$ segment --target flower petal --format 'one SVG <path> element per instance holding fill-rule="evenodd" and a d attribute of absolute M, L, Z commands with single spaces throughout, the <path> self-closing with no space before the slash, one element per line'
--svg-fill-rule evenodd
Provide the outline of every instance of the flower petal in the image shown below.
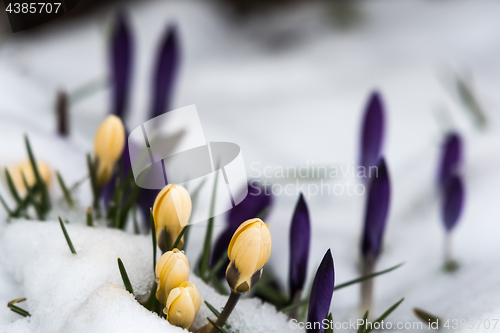
<path fill-rule="evenodd" d="M 301 193 L 295 209 L 292 221 L 290 235 L 290 260 L 289 271 L 290 293 L 290 299 L 293 299 L 296 292 L 303 289 L 306 276 L 310 245 L 310 221 L 308 208 L 302 193 Z"/>
<path fill-rule="evenodd" d="M 310 296 L 307 322 L 313 324 L 311 329 L 306 329 L 306 333 L 319 333 L 322 329 L 319 327 L 314 327 L 314 323 L 322 323 L 323 320 L 327 318 L 329 311 L 334 288 L 335 279 L 334 264 L 330 249 L 328 249 L 316 273 L 313 283 Z"/>
<path fill-rule="evenodd" d="M 371 180 L 369 186 L 368 200 L 365 212 L 364 229 L 362 241 L 362 253 L 365 257 L 370 254 L 377 258 L 381 249 L 381 245 L 388 215 L 390 199 L 390 181 L 388 172 L 385 161 L 382 157 L 377 168 L 377 173 Z"/>
<path fill-rule="evenodd" d="M 462 161 L 463 151 L 463 147 L 462 140 L 459 134 L 455 132 L 452 132 L 447 135 L 444 142 L 441 153 L 441 157 L 438 176 L 438 181 L 440 186 L 444 188 L 450 176 L 457 171 Z"/>
<path fill-rule="evenodd" d="M 442 216 L 445 227 L 449 233 L 456 225 L 463 209 L 464 200 L 465 196 L 465 192 L 462 180 L 458 175 L 452 175 L 449 179 L 445 188 L 444 195 L 444 200 L 442 208 Z"/>
<path fill-rule="evenodd" d="M 382 99 L 379 93 L 375 90 L 371 95 L 365 111 L 362 128 L 360 165 L 364 167 L 366 171 L 371 166 L 375 166 L 381 156 L 385 132 L 385 113 Z"/>

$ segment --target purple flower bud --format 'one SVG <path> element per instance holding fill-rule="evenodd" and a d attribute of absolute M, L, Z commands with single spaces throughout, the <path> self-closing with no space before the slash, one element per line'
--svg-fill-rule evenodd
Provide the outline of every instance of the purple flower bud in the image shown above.
<path fill-rule="evenodd" d="M 316 273 L 313 283 L 310 296 L 307 322 L 312 324 L 313 328 L 311 329 L 306 329 L 306 333 L 319 333 L 322 329 L 313 323 L 322 323 L 323 320 L 327 318 L 329 311 L 334 289 L 335 277 L 334 264 L 330 249 L 328 249 Z"/>
<path fill-rule="evenodd" d="M 127 20 L 124 14 L 120 13 L 117 18 L 111 37 L 110 56 L 111 73 L 112 93 L 113 108 L 112 113 L 124 120 L 128 100 L 131 77 L 132 62 L 133 54 L 132 49 L 133 43 L 131 34 L 127 24 Z"/>
<path fill-rule="evenodd" d="M 289 271 L 290 293 L 290 299 L 293 299 L 297 292 L 302 290 L 305 282 L 307 269 L 310 245 L 310 221 L 308 208 L 302 193 L 301 193 L 295 209 L 292 221 L 290 235 L 290 260 Z"/>
<path fill-rule="evenodd" d="M 151 118 L 158 116 L 169 110 L 173 93 L 174 83 L 178 71 L 180 56 L 179 45 L 176 28 L 173 26 L 169 26 L 166 32 L 159 51 L 156 66 L 156 70 L 154 74 L 153 89 L 153 98 L 151 114 Z"/>
<path fill-rule="evenodd" d="M 463 147 L 462 140 L 459 134 L 455 132 L 452 132 L 447 135 L 441 151 L 441 156 L 438 174 L 438 183 L 443 190 L 450 176 L 455 173 L 459 169 L 462 162 L 463 154 Z"/>
<path fill-rule="evenodd" d="M 371 95 L 365 111 L 362 128 L 361 148 L 360 165 L 364 167 L 366 171 L 371 166 L 376 166 L 382 152 L 385 130 L 385 113 L 382 99 L 379 93 L 375 91 Z"/>
<path fill-rule="evenodd" d="M 382 241 L 386 224 L 389 209 L 390 197 L 390 181 L 386 164 L 384 158 L 381 158 L 378 165 L 376 175 L 371 180 L 369 184 L 367 204 L 365 211 L 364 228 L 362 240 L 362 253 L 365 258 L 369 255 L 372 255 L 376 259 L 380 253 Z"/>
<path fill-rule="evenodd" d="M 451 175 L 445 187 L 443 200 L 444 200 L 442 208 L 442 216 L 446 231 L 450 233 L 456 225 L 458 221 L 462 211 L 464 202 L 465 192 L 462 180 L 458 175 Z"/>
<path fill-rule="evenodd" d="M 239 204 L 230 210 L 227 216 L 227 225 L 224 231 L 220 235 L 215 243 L 212 253 L 210 265 L 212 268 L 226 251 L 229 245 L 231 239 L 234 233 L 238 229 L 239 225 L 249 219 L 257 217 L 264 212 L 264 215 L 259 217 L 264 221 L 272 204 L 272 198 L 270 193 L 265 193 L 264 188 L 253 182 L 249 182 L 248 187 L 248 193 L 246 198 Z M 221 279 L 224 275 L 226 265 L 223 265 L 224 269 L 219 270 L 218 275 Z"/>

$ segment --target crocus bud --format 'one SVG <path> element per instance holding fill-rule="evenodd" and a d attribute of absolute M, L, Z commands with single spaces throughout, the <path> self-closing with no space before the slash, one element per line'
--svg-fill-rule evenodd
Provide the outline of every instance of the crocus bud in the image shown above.
<path fill-rule="evenodd" d="M 155 269 L 157 286 L 156 297 L 161 304 L 165 305 L 168 297 L 172 289 L 179 287 L 184 282 L 188 280 L 190 271 L 188 259 L 183 252 L 177 249 L 174 249 L 165 253 L 157 261 Z"/>
<path fill-rule="evenodd" d="M 9 168 L 9 171 L 13 181 L 14 185 L 19 191 L 26 192 L 26 189 L 23 181 L 22 174 L 24 174 L 27 183 L 30 187 L 34 185 L 36 181 L 35 175 L 32 167 L 30 161 L 26 161 L 15 165 Z M 42 162 L 37 162 L 37 167 L 39 171 L 42 181 L 48 186 L 50 185 L 52 177 L 51 167 L 47 164 Z"/>
<path fill-rule="evenodd" d="M 193 322 L 195 317 L 201 306 L 201 296 L 193 282 L 189 281 L 184 281 L 179 287 L 175 288 L 169 293 L 164 311 L 167 316 L 167 320 L 173 325 L 189 329 Z"/>
<path fill-rule="evenodd" d="M 163 251 L 168 250 L 166 247 L 166 237 L 168 237 L 169 244 L 172 246 L 182 230 L 188 223 L 191 213 L 192 205 L 190 196 L 186 189 L 179 185 L 166 185 L 160 192 L 156 198 L 153 207 L 153 214 L 158 245 Z M 182 249 L 184 242 L 183 236 L 178 245 Z M 165 236 L 165 228 L 167 232 Z"/>
<path fill-rule="evenodd" d="M 100 125 L 94 137 L 94 153 L 98 160 L 98 163 L 96 175 L 98 185 L 101 186 L 107 183 L 111 177 L 114 165 L 121 156 L 125 143 L 125 130 L 122 122 L 119 117 L 110 114 Z"/>
<path fill-rule="evenodd" d="M 230 262 L 226 271 L 226 279 L 233 292 L 238 293 L 245 293 L 249 291 L 254 284 L 258 282 L 261 276 L 263 267 L 267 262 L 270 256 L 272 243 L 268 224 L 257 218 L 248 220 L 241 224 L 232 237 L 228 250 L 228 255 Z"/>

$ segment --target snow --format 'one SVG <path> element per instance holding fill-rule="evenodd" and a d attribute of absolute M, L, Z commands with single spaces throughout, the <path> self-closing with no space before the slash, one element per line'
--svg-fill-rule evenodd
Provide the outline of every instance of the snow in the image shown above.
<path fill-rule="evenodd" d="M 208 141 L 232 141 L 241 147 L 250 178 L 267 166 L 336 165 L 346 167 L 356 164 L 361 114 L 371 89 L 380 88 L 389 116 L 385 152 L 394 190 L 384 252 L 377 266 L 380 270 L 404 261 L 406 265 L 376 280 L 374 317 L 404 296 L 405 300 L 389 319 L 394 322 L 417 320 L 410 310 L 415 306 L 446 319 L 499 318 L 500 152 L 499 117 L 500 4 L 494 1 L 360 1 L 361 24 L 348 30 L 335 29 L 321 4 L 301 5 L 279 12 L 245 19 L 238 25 L 213 3 L 196 1 L 144 1 L 128 5 L 138 49 L 129 129 L 134 128 L 147 118 L 151 69 L 156 45 L 166 25 L 174 22 L 180 27 L 183 62 L 173 108 L 195 103 Z M 100 313 L 87 308 L 77 317 L 76 308 L 85 309 L 85 304 L 108 304 L 102 294 L 116 294 L 109 302 L 122 302 L 128 310 L 136 304 L 115 290 L 109 282 L 122 286 L 116 264 L 118 254 L 124 261 L 134 286 L 148 280 L 130 271 L 149 272 L 151 256 L 148 236 L 122 236 L 122 233 L 106 229 L 93 230 L 76 225 L 84 222 L 84 210 L 89 202 L 88 184 L 82 186 L 77 211 L 70 212 L 61 208 L 62 203 L 52 217 L 66 212 L 71 223 L 67 226 L 79 254 L 72 258 L 57 223 L 17 223 L 0 230 L 0 304 L 25 295 L 29 301 L 20 304 L 35 315 L 25 320 L 7 309 L 0 310 L 0 325 L 18 333 L 40 328 L 53 332 Z M 61 87 L 72 89 L 106 74 L 105 25 L 110 21 L 104 14 L 87 17 L 61 31 L 49 25 L 34 35 L 18 35 L 5 41 L 0 50 L 0 137 L 5 144 L 0 151 L 2 167 L 26 158 L 21 134 L 28 131 L 37 156 L 61 171 L 70 184 L 85 174 L 84 153 L 91 149 L 91 140 L 98 123 L 108 111 L 109 96 L 105 90 L 71 107 L 72 137 L 62 142 L 53 135 L 55 121 L 51 112 L 55 91 Z M 331 247 L 336 265 L 337 284 L 357 277 L 364 197 L 341 195 L 318 195 L 308 198 L 312 222 L 312 246 L 307 277 L 311 279 L 325 251 Z M 455 274 L 443 274 L 442 270 L 444 230 L 439 219 L 439 204 L 434 183 L 443 128 L 456 128 L 465 138 L 466 209 L 453 236 L 454 253 L 461 266 Z M 268 221 L 273 236 L 273 252 L 269 263 L 285 286 L 288 268 L 288 229 L 298 193 L 278 196 Z M 452 71 L 472 74 L 475 90 L 490 122 L 483 131 L 474 128 L 462 106 L 453 95 L 448 83 Z M 257 300 L 241 300 L 232 319 L 243 326 L 257 324 L 254 315 L 267 319 L 262 325 L 279 325 L 279 331 L 285 331 L 283 316 L 274 322 L 266 315 L 275 311 L 267 305 L 259 305 Z M 356 285 L 336 292 L 332 302 L 334 321 L 344 321 L 360 317 L 359 288 Z M 65 286 L 75 287 L 69 282 L 69 276 L 90 275 L 85 284 L 71 292 L 72 302 L 56 288 L 45 294 L 34 280 L 40 266 L 48 265 L 50 277 L 39 277 L 54 287 L 52 278 Z M 199 255 L 204 234 L 204 223 L 194 224 L 186 253 L 192 263 Z M 197 284 L 203 298 L 221 308 L 225 299 Z M 156 321 L 138 308 L 129 315 L 148 327 Z M 295 184 L 295 179 L 260 178 L 272 183 Z M 195 324 L 200 325 L 209 314 L 204 304 Z M 353 179 L 329 179 L 330 184 L 345 184 Z M 438 112 L 445 113 L 449 123 L 439 122 Z M 218 218 L 216 232 L 220 232 L 224 218 Z M 111 325 L 113 318 L 102 318 L 103 325 Z M 242 313 L 246 304 L 257 309 Z M 69 272 L 68 261 L 79 274 Z M 47 305 L 55 313 L 38 307 Z M 0 192 L 5 196 L 5 188 L 0 186 Z"/>

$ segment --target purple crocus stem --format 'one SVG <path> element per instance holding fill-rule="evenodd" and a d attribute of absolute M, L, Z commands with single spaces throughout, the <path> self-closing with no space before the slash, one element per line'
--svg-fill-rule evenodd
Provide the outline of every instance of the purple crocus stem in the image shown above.
<path fill-rule="evenodd" d="M 452 174 L 449 178 L 445 187 L 443 194 L 442 217 L 446 232 L 445 249 L 445 267 L 451 268 L 454 262 L 452 254 L 451 241 L 451 232 L 456 226 L 462 212 L 465 198 L 465 192 L 463 183 L 459 175 Z"/>
<path fill-rule="evenodd" d="M 362 127 L 360 154 L 360 166 L 364 168 L 366 176 L 369 177 L 369 168 L 377 165 L 377 163 L 382 153 L 385 133 L 385 111 L 382 99 L 380 95 L 376 90 L 371 95 L 365 110 Z"/>
<path fill-rule="evenodd" d="M 110 50 L 111 81 L 112 89 L 112 113 L 124 120 L 128 101 L 131 80 L 133 56 L 133 42 L 131 33 L 127 23 L 127 19 L 124 13 L 119 13 L 117 17 L 115 25 L 112 32 Z"/>
<path fill-rule="evenodd" d="M 307 321 L 313 328 L 306 328 L 306 333 L 317 333 L 321 332 L 321 325 L 323 320 L 327 318 L 333 294 L 335 279 L 334 263 L 330 249 L 328 249 L 316 273 L 311 290 Z"/>
<path fill-rule="evenodd" d="M 438 183 L 441 189 L 443 190 L 450 176 L 455 173 L 459 170 L 462 162 L 463 156 L 463 145 L 461 136 L 457 132 L 452 132 L 447 134 L 442 147 L 441 152 L 438 175 Z"/>
<path fill-rule="evenodd" d="M 377 172 L 371 180 L 369 184 L 367 203 L 365 211 L 364 228 L 363 232 L 361 248 L 363 264 L 363 275 L 371 274 L 374 270 L 376 262 L 381 250 L 383 237 L 388 216 L 390 200 L 390 180 L 386 164 L 384 158 L 381 158 L 378 164 Z M 368 279 L 363 282 L 361 286 L 361 305 L 363 311 L 370 309 L 371 305 L 372 292 L 373 286 L 372 287 L 373 279 Z"/>
<path fill-rule="evenodd" d="M 158 116 L 169 110 L 171 106 L 172 96 L 179 65 L 180 57 L 180 49 L 177 34 L 177 30 L 175 26 L 169 26 L 167 29 L 160 47 L 156 64 L 153 82 L 153 98 L 152 103 L 151 118 Z"/>
<path fill-rule="evenodd" d="M 290 301 L 292 303 L 300 299 L 302 290 L 305 282 L 307 269 L 310 245 L 310 219 L 307 205 L 304 198 L 302 192 L 296 205 L 292 220 L 290 234 L 290 257 L 289 272 L 290 294 Z"/>
<path fill-rule="evenodd" d="M 248 183 L 248 193 L 246 198 L 239 204 L 230 210 L 227 216 L 227 225 L 223 232 L 220 234 L 215 243 L 212 251 L 212 255 L 210 263 L 210 267 L 213 267 L 217 262 L 226 252 L 232 237 L 239 225 L 249 219 L 258 217 L 265 221 L 273 201 L 270 193 L 266 193 L 262 187 L 256 182 L 252 181 Z M 217 274 L 217 278 L 223 278 L 226 270 L 222 269 Z M 229 263 L 229 259 L 227 259 L 227 263 L 221 267 L 226 267 Z"/>

